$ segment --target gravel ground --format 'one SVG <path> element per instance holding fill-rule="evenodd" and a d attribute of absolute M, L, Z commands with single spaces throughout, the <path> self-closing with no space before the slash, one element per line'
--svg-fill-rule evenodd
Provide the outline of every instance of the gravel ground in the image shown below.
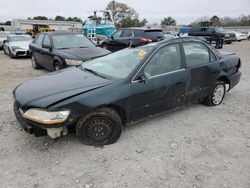
<path fill-rule="evenodd" d="M 222 105 L 215 107 L 207 107 L 200 104 L 194 104 L 152 119 L 128 126 L 117 143 L 101 148 L 83 145 L 78 137 L 72 134 L 55 141 L 47 137 L 37 138 L 24 132 L 18 124 L 14 116 L 12 106 L 13 102 L 12 90 L 21 83 L 36 76 L 46 74 L 45 70 L 33 70 L 29 59 L 25 58 L 17 59 L 11 59 L 0 52 L 0 157 L 0 187 L 54 187 L 113 188 L 122 187 L 141 188 L 147 187 L 154 188 L 181 187 L 196 188 L 200 187 L 223 188 L 229 187 L 236 188 L 250 188 L 250 75 L 250 41 L 243 41 L 224 46 L 222 50 L 237 52 L 242 59 L 243 65 L 241 70 L 243 74 L 240 83 L 227 94 Z"/>

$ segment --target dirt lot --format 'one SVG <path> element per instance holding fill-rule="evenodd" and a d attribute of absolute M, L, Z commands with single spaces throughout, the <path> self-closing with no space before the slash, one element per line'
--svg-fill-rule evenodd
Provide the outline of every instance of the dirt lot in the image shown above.
<path fill-rule="evenodd" d="M 99 148 L 83 145 L 80 140 L 72 134 L 60 139 L 56 142 L 47 137 L 37 138 L 24 132 L 20 127 L 14 117 L 12 106 L 13 102 L 12 91 L 17 85 L 36 76 L 46 74 L 45 70 L 33 70 L 29 59 L 25 58 L 19 59 L 11 59 L 0 52 L 0 183 L 0 187 L 53 187 L 57 188 L 61 187 L 106 188 L 129 187 L 134 188 L 151 187 L 191 187 L 195 188 L 202 187 L 239 188 L 250 188 L 250 83 L 250 41 L 243 41 L 224 46 L 223 51 L 235 51 L 242 58 L 243 66 L 241 70 L 243 73 L 241 81 L 234 89 L 227 94 L 223 104 L 217 107 L 207 107 L 200 104 L 195 104 L 131 126 L 124 130 L 120 140 L 115 144 Z"/>

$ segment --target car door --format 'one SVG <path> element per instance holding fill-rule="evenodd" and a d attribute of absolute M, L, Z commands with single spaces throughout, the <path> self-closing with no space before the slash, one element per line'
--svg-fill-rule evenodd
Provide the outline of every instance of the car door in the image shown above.
<path fill-rule="evenodd" d="M 132 30 L 128 29 L 124 29 L 117 32 L 117 33 L 113 35 L 113 41 L 112 39 L 111 49 L 112 47 L 111 51 L 114 50 L 112 51 L 117 51 L 125 48 L 129 46 L 128 45 L 130 40 L 133 35 Z"/>
<path fill-rule="evenodd" d="M 44 36 L 44 34 L 39 34 L 35 39 L 30 45 L 30 49 L 36 61 L 40 64 L 42 63 L 41 51 L 42 47 L 42 43 Z"/>
<path fill-rule="evenodd" d="M 205 44 L 198 42 L 187 42 L 183 43 L 183 48 L 185 56 L 185 60 L 188 73 L 189 71 L 189 76 L 187 84 L 187 89 L 185 95 L 187 96 L 187 100 L 190 101 L 201 99 L 207 96 L 207 95 L 214 83 L 219 73 L 220 67 L 219 69 L 219 64 L 216 57 L 213 53 Z"/>
<path fill-rule="evenodd" d="M 182 67 L 182 61 L 179 43 L 165 46 L 158 50 L 140 71 L 132 82 L 131 87 L 132 94 L 131 97 L 131 117 L 133 121 L 155 114 L 181 105 L 184 103 L 185 97 L 184 95 L 186 87 L 186 81 L 188 77 L 187 71 Z M 142 82 L 143 75 L 145 78 Z"/>
<path fill-rule="evenodd" d="M 51 41 L 48 35 L 46 34 L 45 34 L 43 39 L 42 46 L 41 51 L 40 49 L 41 59 L 41 65 L 49 70 L 53 70 L 53 53 L 52 48 Z"/>
<path fill-rule="evenodd" d="M 111 37 L 111 41 L 110 39 L 108 46 L 108 49 L 112 51 L 117 51 L 121 49 L 120 41 L 119 40 L 121 37 L 122 30 L 118 30 L 118 31 L 114 33 Z"/>

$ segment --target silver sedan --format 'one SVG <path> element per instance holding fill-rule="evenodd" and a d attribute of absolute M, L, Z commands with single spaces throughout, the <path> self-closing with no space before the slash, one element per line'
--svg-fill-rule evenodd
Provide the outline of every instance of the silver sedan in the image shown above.
<path fill-rule="evenodd" d="M 11 58 L 24 56 L 28 56 L 30 55 L 29 50 L 29 45 L 32 41 L 32 37 L 28 35 L 16 35 L 10 34 L 12 35 L 8 35 L 7 40 L 4 41 L 3 48 L 5 54 L 10 56 Z"/>

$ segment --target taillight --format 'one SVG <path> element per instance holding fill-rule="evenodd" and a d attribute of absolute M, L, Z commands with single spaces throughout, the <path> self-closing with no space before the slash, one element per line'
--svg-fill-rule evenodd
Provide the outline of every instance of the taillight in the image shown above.
<path fill-rule="evenodd" d="M 140 42 L 145 44 L 150 43 L 153 41 L 150 39 L 144 38 L 140 38 Z"/>

